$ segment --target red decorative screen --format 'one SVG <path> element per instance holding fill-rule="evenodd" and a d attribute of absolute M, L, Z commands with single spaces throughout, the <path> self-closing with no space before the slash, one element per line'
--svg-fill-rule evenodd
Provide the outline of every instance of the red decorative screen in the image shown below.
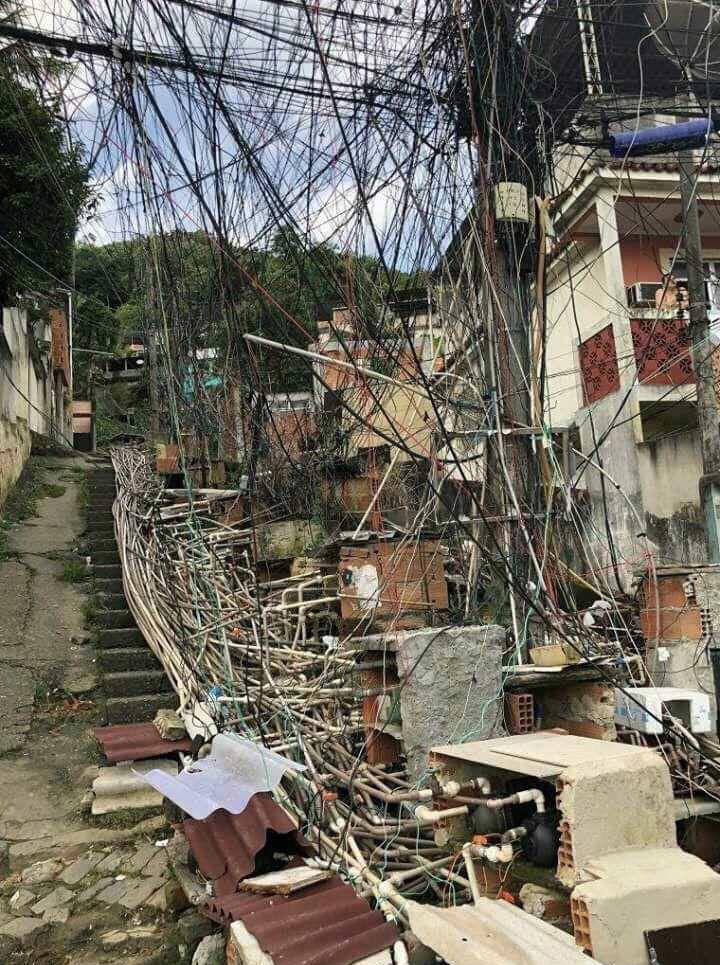
<path fill-rule="evenodd" d="M 612 325 L 610 324 L 590 338 L 581 343 L 579 347 L 580 363 L 585 403 L 590 404 L 619 389 L 620 385 L 618 362 Z"/>
<path fill-rule="evenodd" d="M 690 332 L 685 320 L 674 317 L 666 318 L 634 319 L 630 323 L 640 383 L 662 385 L 680 385 L 693 383 L 695 379 L 690 354 Z"/>

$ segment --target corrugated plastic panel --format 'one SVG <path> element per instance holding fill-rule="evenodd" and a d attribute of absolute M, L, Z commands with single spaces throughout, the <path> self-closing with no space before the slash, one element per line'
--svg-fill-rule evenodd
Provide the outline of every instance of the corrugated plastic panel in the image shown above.
<path fill-rule="evenodd" d="M 153 723 L 137 723 L 96 728 L 94 733 L 109 763 L 118 763 L 136 760 L 142 760 L 180 752 L 188 753 L 193 745 L 188 737 L 175 741 L 166 740 L 161 737 Z"/>
<path fill-rule="evenodd" d="M 291 854 L 312 854 L 311 847 L 295 826 L 291 818 L 273 799 L 269 793 L 261 792 L 252 796 L 245 810 L 236 816 L 221 808 L 204 820 L 186 819 L 182 825 L 191 851 L 203 876 L 214 881 L 216 895 L 228 895 L 235 892 L 239 882 L 254 871 L 256 854 L 265 846 L 270 831 L 285 836 L 282 845 L 276 849 Z"/>
<path fill-rule="evenodd" d="M 268 896 L 253 894 L 235 894 L 207 903 L 203 910 L 210 918 L 223 924 L 240 921 L 277 965 L 348 965 L 392 946 L 399 936 L 396 927 L 386 922 L 381 912 L 371 910 L 367 901 L 357 896 L 351 886 L 335 877 L 286 896 Z"/>

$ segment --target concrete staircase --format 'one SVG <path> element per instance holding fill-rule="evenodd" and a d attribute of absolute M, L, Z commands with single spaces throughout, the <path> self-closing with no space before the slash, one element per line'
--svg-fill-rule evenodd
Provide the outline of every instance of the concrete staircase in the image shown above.
<path fill-rule="evenodd" d="M 89 500 L 86 536 L 93 569 L 94 587 L 101 608 L 93 618 L 98 631 L 98 665 L 102 675 L 102 685 L 105 692 L 108 724 L 151 721 L 160 707 L 177 707 L 177 698 L 161 666 L 147 645 L 129 609 L 123 590 L 121 563 L 114 532 L 112 509 L 115 493 L 114 473 L 110 467 L 100 466 L 89 474 Z"/>

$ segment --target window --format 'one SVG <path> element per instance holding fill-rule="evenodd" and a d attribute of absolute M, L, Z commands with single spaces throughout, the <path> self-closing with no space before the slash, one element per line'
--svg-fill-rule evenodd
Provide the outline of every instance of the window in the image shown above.
<path fill-rule="evenodd" d="M 709 303 L 709 317 L 712 322 L 720 322 L 720 260 L 708 259 L 703 259 L 703 265 L 706 282 L 707 299 Z M 677 260 L 674 265 L 672 274 L 680 287 L 687 287 L 687 264 L 683 261 Z"/>

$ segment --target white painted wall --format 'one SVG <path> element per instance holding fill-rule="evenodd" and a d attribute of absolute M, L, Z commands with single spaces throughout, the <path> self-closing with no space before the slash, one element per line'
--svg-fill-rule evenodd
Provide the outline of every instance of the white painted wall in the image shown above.
<path fill-rule="evenodd" d="M 607 300 L 605 271 L 599 241 L 588 240 L 580 246 L 573 246 L 552 265 L 548 273 L 547 284 L 547 372 L 546 393 L 548 416 L 554 426 L 571 423 L 584 403 L 579 367 L 578 343 L 610 323 Z"/>

